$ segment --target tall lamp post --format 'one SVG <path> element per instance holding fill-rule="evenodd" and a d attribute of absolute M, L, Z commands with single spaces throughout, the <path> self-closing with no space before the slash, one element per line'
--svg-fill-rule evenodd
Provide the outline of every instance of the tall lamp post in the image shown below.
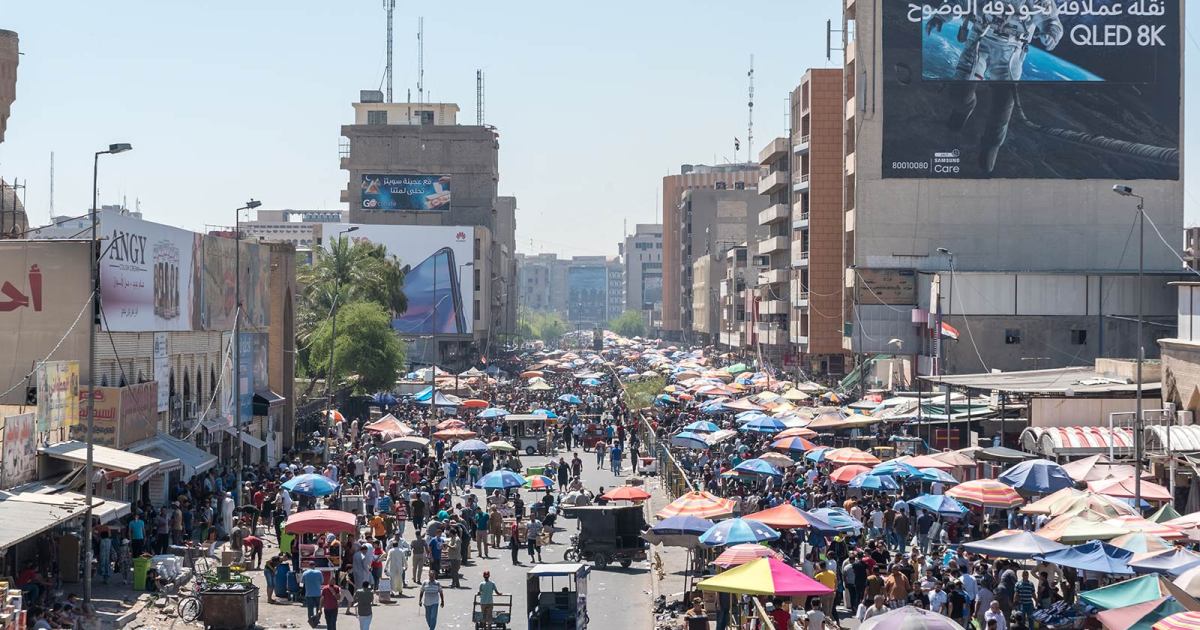
<path fill-rule="evenodd" d="M 233 332 L 233 398 L 235 435 L 237 454 L 235 461 L 236 478 L 235 495 L 238 506 L 243 503 L 243 448 L 241 406 L 241 352 L 240 321 L 242 314 L 242 302 L 240 288 L 242 273 L 240 262 L 240 217 L 242 212 L 258 208 L 262 202 L 252 199 L 235 211 L 235 317 Z"/>
<path fill-rule="evenodd" d="M 1134 450 L 1136 474 L 1134 478 L 1135 494 L 1135 506 L 1141 515 L 1141 478 L 1143 462 L 1143 389 L 1142 380 L 1144 356 L 1143 337 L 1143 299 L 1144 289 L 1143 285 L 1144 267 L 1144 227 L 1145 221 L 1144 198 L 1134 193 L 1133 188 L 1127 185 L 1113 185 L 1113 192 L 1124 197 L 1131 197 L 1137 199 L 1137 207 L 1139 231 L 1138 282 L 1136 341 L 1137 350 L 1136 363 L 1136 395 L 1134 429 Z"/>
<path fill-rule="evenodd" d="M 939 299 L 938 324 L 937 336 L 939 353 L 939 372 L 942 376 L 946 376 L 945 361 L 946 354 L 943 338 L 943 317 Z M 953 303 L 954 267 L 954 252 L 940 246 L 937 250 L 940 254 L 947 256 L 949 260 L 950 280 L 947 303 L 946 318 L 952 311 Z M 952 411 L 951 406 L 951 386 L 945 383 L 946 393 L 945 411 L 946 415 L 946 448 L 950 449 Z M 970 396 L 968 391 L 967 403 L 970 407 Z"/>
<path fill-rule="evenodd" d="M 98 245 L 98 162 L 100 156 L 130 151 L 133 147 L 128 143 L 109 144 L 108 150 L 95 152 L 93 170 L 93 194 L 90 214 L 91 232 L 89 251 L 89 262 L 90 284 L 92 291 L 92 316 L 89 322 L 88 381 L 88 390 L 86 418 L 85 500 L 86 504 L 84 517 L 83 545 L 85 552 L 85 561 L 83 566 L 84 588 L 84 604 L 90 604 L 92 592 L 91 566 L 92 556 L 92 527 L 94 459 L 94 401 L 96 381 L 95 351 L 96 331 L 100 309 L 100 299 Z"/>
<path fill-rule="evenodd" d="M 336 341 L 336 330 L 340 293 L 340 273 L 335 273 L 334 277 L 335 281 L 332 308 L 332 329 L 326 379 L 326 395 L 327 401 L 325 414 L 327 421 L 332 422 L 331 412 L 333 396 L 333 389 L 334 349 Z M 358 226 L 352 226 L 344 230 L 339 231 L 333 246 L 337 247 L 341 240 L 343 235 L 358 230 Z"/>

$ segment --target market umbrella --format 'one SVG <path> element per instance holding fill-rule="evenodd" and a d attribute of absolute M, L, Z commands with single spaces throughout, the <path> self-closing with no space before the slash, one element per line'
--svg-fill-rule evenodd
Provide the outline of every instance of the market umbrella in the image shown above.
<path fill-rule="evenodd" d="M 1072 567 L 1080 570 L 1097 572 L 1118 575 L 1132 575 L 1133 571 L 1126 563 L 1134 554 L 1127 550 L 1116 547 L 1100 541 L 1091 542 L 1044 554 L 1039 557 L 1043 560 L 1053 565 Z"/>
<path fill-rule="evenodd" d="M 1133 531 L 1150 534 L 1171 540 L 1180 539 L 1185 537 L 1184 533 L 1178 529 L 1169 525 L 1154 522 L 1137 515 L 1124 515 L 1109 519 L 1106 523 L 1121 527 Z"/>
<path fill-rule="evenodd" d="M 848 484 L 852 479 L 860 474 L 869 472 L 871 470 L 867 466 L 859 464 L 852 464 L 842 466 L 832 471 L 830 475 L 830 479 L 837 483 Z"/>
<path fill-rule="evenodd" d="M 701 420 L 697 420 L 684 426 L 682 430 L 689 432 L 698 432 L 709 433 L 717 431 L 720 427 L 713 422 Z"/>
<path fill-rule="evenodd" d="M 597 379 L 593 378 L 588 378 L 581 381 L 581 385 L 587 387 L 597 387 L 601 385 L 601 381 Z"/>
<path fill-rule="evenodd" d="M 574 394 L 567 393 L 559 396 L 558 400 L 562 402 L 575 405 L 582 404 L 582 400 L 578 395 Z"/>
<path fill-rule="evenodd" d="M 806 459 L 815 463 L 820 463 L 824 461 L 828 453 L 833 449 L 829 447 L 821 446 L 807 452 L 804 457 Z"/>
<path fill-rule="evenodd" d="M 478 414 L 478 417 L 487 419 L 501 417 L 509 415 L 509 412 L 502 408 L 492 407 L 484 410 Z"/>
<path fill-rule="evenodd" d="M 802 437 L 794 436 L 796 437 L 787 437 L 780 439 L 776 439 L 771 445 L 771 449 L 796 453 L 807 452 L 817 447 L 812 442 Z"/>
<path fill-rule="evenodd" d="M 611 501 L 641 501 L 650 498 L 652 495 L 644 490 L 635 486 L 625 485 L 610 490 L 600 496 Z"/>
<path fill-rule="evenodd" d="M 894 478 L 889 475 L 881 475 L 868 472 L 864 472 L 857 475 L 848 482 L 847 487 L 864 490 L 894 492 L 900 490 L 900 485 Z"/>
<path fill-rule="evenodd" d="M 714 525 L 713 521 L 693 516 L 679 515 L 664 519 L 643 533 L 642 537 L 653 544 L 661 544 L 666 546 L 689 547 L 701 546 L 697 538 Z"/>
<path fill-rule="evenodd" d="M 544 490 L 548 491 L 553 489 L 555 484 L 554 480 L 547 476 L 543 475 L 533 475 L 526 478 L 523 485 L 533 490 Z"/>
<path fill-rule="evenodd" d="M 1133 477 L 1124 478 L 1107 478 L 1102 480 L 1088 482 L 1088 488 L 1096 493 L 1117 498 L 1136 498 L 1138 489 Z M 1168 489 L 1158 484 L 1143 480 L 1140 484 L 1140 495 L 1142 499 L 1152 501 L 1171 501 L 1173 497 Z"/>
<path fill-rule="evenodd" d="M 489 450 L 488 444 L 478 439 L 469 439 L 456 444 L 451 450 L 451 452 L 485 452 Z"/>
<path fill-rule="evenodd" d="M 962 548 L 985 556 L 1018 559 L 1027 559 L 1068 548 L 1067 546 L 1026 531 L 1022 531 L 1001 536 L 995 535 L 982 540 L 963 543 Z"/>
<path fill-rule="evenodd" d="M 284 531 L 295 534 L 349 533 L 357 535 L 357 518 L 354 514 L 338 510 L 309 510 L 293 513 L 284 524 Z"/>
<path fill-rule="evenodd" d="M 767 417 L 762 417 L 753 420 L 742 425 L 739 429 L 743 431 L 767 434 L 775 434 L 780 432 L 787 428 L 783 422 L 775 418 Z"/>
<path fill-rule="evenodd" d="M 477 437 L 476 432 L 461 428 L 449 429 L 438 431 L 432 434 L 432 438 L 444 441 L 455 440 L 463 440 Z"/>
<path fill-rule="evenodd" d="M 374 423 L 367 424 L 363 428 L 365 431 L 382 434 L 393 434 L 403 436 L 412 434 L 414 431 L 411 427 L 401 422 L 389 413 Z"/>
<path fill-rule="evenodd" d="M 726 517 L 732 514 L 734 505 L 733 500 L 717 497 L 706 491 L 691 491 L 673 501 L 656 513 L 657 518 L 664 519 L 679 515 L 685 515 L 711 519 Z"/>
<path fill-rule="evenodd" d="M 517 449 L 509 442 L 501 440 L 490 442 L 487 445 L 490 450 L 504 452 L 515 452 Z"/>
<path fill-rule="evenodd" d="M 788 456 L 777 452 L 768 452 L 759 456 L 758 459 L 766 462 L 780 469 L 795 466 L 795 461 Z"/>
<path fill-rule="evenodd" d="M 1146 519 L 1158 523 L 1164 523 L 1171 520 L 1179 518 L 1181 516 L 1174 508 L 1171 503 L 1166 503 L 1153 514 Z"/>
<path fill-rule="evenodd" d="M 421 450 L 425 449 L 429 446 L 430 440 L 422 437 L 409 435 L 405 437 L 394 439 L 384 443 L 381 448 L 393 450 Z"/>
<path fill-rule="evenodd" d="M 330 419 L 336 423 L 340 423 L 345 421 L 345 417 L 340 411 L 336 410 L 329 410 L 326 417 Z"/>
<path fill-rule="evenodd" d="M 715 559 L 714 564 L 723 568 L 728 568 L 741 565 L 759 558 L 774 558 L 784 560 L 782 554 L 764 545 L 752 543 L 746 543 L 731 546 L 727 548 Z"/>
<path fill-rule="evenodd" d="M 388 392 L 379 392 L 371 396 L 372 405 L 377 406 L 389 406 L 397 404 L 397 398 L 392 394 Z"/>
<path fill-rule="evenodd" d="M 1171 582 L 1183 590 L 1189 595 L 1195 597 L 1200 597 L 1200 566 L 1186 570 Z"/>
<path fill-rule="evenodd" d="M 896 460 L 890 460 L 877 465 L 870 470 L 870 474 L 875 475 L 886 475 L 894 477 L 912 477 L 920 474 L 919 470 L 905 462 Z"/>
<path fill-rule="evenodd" d="M 1164 618 L 1157 622 L 1152 626 L 1153 630 L 1200 630 L 1200 611 L 1185 611 L 1176 613 Z"/>
<path fill-rule="evenodd" d="M 1154 555 L 1167 550 L 1176 549 L 1174 544 L 1159 536 L 1139 531 L 1134 531 L 1111 539 L 1109 543 L 1113 545 L 1133 552 L 1140 555 Z"/>
<path fill-rule="evenodd" d="M 779 539 L 780 533 L 762 522 L 740 518 L 731 518 L 717 523 L 698 538 L 699 542 L 706 546 L 712 547 L 746 543 L 754 543 Z"/>
<path fill-rule="evenodd" d="M 543 416 L 547 418 L 556 419 L 559 417 L 553 410 L 541 408 L 540 409 L 536 409 L 531 412 L 532 415 L 539 415 Z"/>
<path fill-rule="evenodd" d="M 818 596 L 832 594 L 832 590 L 782 561 L 775 558 L 759 558 L 735 568 L 730 569 L 700 582 L 696 585 L 700 590 L 739 594 L 788 597 Z"/>
<path fill-rule="evenodd" d="M 912 606 L 904 606 L 873 617 L 859 624 L 859 630 L 963 630 L 963 626 L 951 619 L 938 613 Z"/>
<path fill-rule="evenodd" d="M 822 508 L 810 511 L 801 511 L 802 515 L 808 520 L 810 528 L 826 533 L 833 532 L 857 532 L 864 529 L 862 522 L 855 519 L 843 508 Z"/>
<path fill-rule="evenodd" d="M 317 474 L 302 474 L 283 482 L 282 487 L 291 493 L 317 497 L 327 496 L 336 492 L 340 485 L 323 475 Z"/>
<path fill-rule="evenodd" d="M 953 498 L 943 495 L 939 495 L 925 494 L 907 502 L 916 508 L 925 510 L 944 517 L 960 517 L 966 514 L 967 508 Z"/>
<path fill-rule="evenodd" d="M 1164 596 L 1134 605 L 1102 611 L 1096 614 L 1097 619 L 1107 630 L 1152 630 L 1154 624 L 1166 617 L 1187 610 L 1176 598 L 1169 596 Z"/>
<path fill-rule="evenodd" d="M 439 423 L 435 426 L 435 430 L 439 431 L 453 429 L 461 429 L 467 426 L 464 421 L 457 419 L 449 419 Z"/>
<path fill-rule="evenodd" d="M 808 521 L 799 509 L 789 503 L 783 503 L 777 506 L 743 516 L 743 518 L 764 523 L 776 529 L 794 529 L 808 526 Z"/>
<path fill-rule="evenodd" d="M 1102 515 L 1087 511 L 1076 514 L 1065 514 L 1057 517 L 1035 533 L 1041 536 L 1066 544 L 1097 540 L 1109 540 L 1129 532 L 1126 528 L 1106 523 Z"/>
<path fill-rule="evenodd" d="M 1145 575 L 1138 577 L 1124 580 L 1096 589 L 1081 592 L 1079 597 L 1084 603 L 1100 609 L 1113 609 L 1140 604 L 1174 594 L 1174 590 L 1169 592 L 1167 584 L 1177 589 L 1175 585 L 1154 575 Z"/>
<path fill-rule="evenodd" d="M 773 476 L 782 476 L 781 471 L 771 464 L 763 460 L 756 458 L 744 460 L 732 469 L 740 473 Z"/>
<path fill-rule="evenodd" d="M 794 437 L 809 439 L 816 437 L 819 434 L 815 431 L 806 427 L 793 426 L 786 429 L 775 436 L 776 440 Z M 789 418 L 782 419 L 787 425 L 789 420 L 806 421 L 799 418 Z"/>
<path fill-rule="evenodd" d="M 514 472 L 506 470 L 500 470 L 489 473 L 485 475 L 475 482 L 474 487 L 489 490 L 502 490 L 524 486 L 525 478 Z"/>
<path fill-rule="evenodd" d="M 936 482 L 940 482 L 944 484 L 956 484 L 960 482 L 950 474 L 944 470 L 933 468 L 924 468 L 918 470 L 918 475 L 913 478 L 923 481 Z"/>
<path fill-rule="evenodd" d="M 1064 488 L 1073 487 L 1075 482 L 1061 466 L 1054 462 L 1042 458 L 1017 463 L 1006 470 L 999 476 L 997 480 L 1025 494 L 1046 494 L 1060 490 Z"/>
<path fill-rule="evenodd" d="M 929 456 L 920 455 L 918 456 L 911 456 L 898 460 L 901 462 L 917 469 L 926 468 L 932 468 L 946 470 L 951 470 L 956 467 L 955 465 L 939 459 Z"/>
<path fill-rule="evenodd" d="M 489 404 L 488 401 L 480 399 L 467 399 L 462 402 L 462 407 L 470 409 L 483 409 L 487 408 Z"/>
<path fill-rule="evenodd" d="M 703 450 L 707 449 L 711 446 L 702 434 L 695 433 L 690 431 L 684 431 L 675 435 L 670 438 L 670 446 L 699 450 Z"/>
<path fill-rule="evenodd" d="M 835 464 L 843 465 L 856 464 L 867 466 L 873 466 L 882 462 L 876 457 L 860 449 L 852 447 L 834 449 L 826 454 L 825 459 Z"/>
<path fill-rule="evenodd" d="M 1175 577 L 1180 576 L 1188 570 L 1200 566 L 1200 554 L 1186 549 L 1179 548 L 1169 551 L 1154 554 L 1147 557 L 1142 557 L 1129 561 L 1129 566 L 1137 573 L 1163 573 Z"/>
<path fill-rule="evenodd" d="M 1003 508 L 1013 508 L 1026 502 L 1013 488 L 998 481 L 990 479 L 979 479 L 965 482 L 947 490 L 945 494 L 959 500 L 964 503 L 986 507 Z"/>

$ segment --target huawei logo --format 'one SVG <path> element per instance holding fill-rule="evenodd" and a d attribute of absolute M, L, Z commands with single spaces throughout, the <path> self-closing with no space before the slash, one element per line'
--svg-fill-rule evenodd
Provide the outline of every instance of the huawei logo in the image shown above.
<path fill-rule="evenodd" d="M 456 240 L 460 242 L 464 241 L 466 240 L 466 236 L 465 232 L 461 231 L 459 231 L 456 235 Z"/>

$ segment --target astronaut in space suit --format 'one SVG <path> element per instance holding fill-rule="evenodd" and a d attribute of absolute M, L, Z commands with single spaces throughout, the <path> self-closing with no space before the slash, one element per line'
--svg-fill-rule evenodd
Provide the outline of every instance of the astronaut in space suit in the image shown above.
<path fill-rule="evenodd" d="M 1001 11 L 996 3 L 971 2 L 961 21 L 957 37 L 965 46 L 956 66 L 955 80 L 960 82 L 952 87 L 950 93 L 955 105 L 948 126 L 957 131 L 962 130 L 977 107 L 977 83 L 983 81 L 991 82 L 992 104 L 981 140 L 980 168 L 989 173 L 993 171 L 999 150 L 1005 141 L 1016 98 L 1016 82 L 1021 80 L 1023 66 L 1030 44 L 1036 42 L 1047 51 L 1056 48 L 1063 36 L 1064 30 L 1055 0 L 1005 0 Z M 946 20 L 936 16 L 926 22 L 926 31 L 941 30 Z"/>

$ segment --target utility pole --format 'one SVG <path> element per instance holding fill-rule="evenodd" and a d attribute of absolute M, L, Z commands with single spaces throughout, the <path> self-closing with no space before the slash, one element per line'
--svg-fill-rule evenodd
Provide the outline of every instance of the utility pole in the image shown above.
<path fill-rule="evenodd" d="M 243 504 L 243 448 L 241 410 L 241 355 L 240 320 L 242 316 L 242 302 L 240 290 L 242 271 L 240 264 L 240 216 L 242 211 L 258 208 L 262 202 L 252 199 L 235 211 L 235 301 L 236 305 L 232 347 L 233 357 L 233 400 L 235 435 L 237 455 L 235 460 L 236 482 L 235 488 L 237 505 L 235 509 Z"/>
<path fill-rule="evenodd" d="M 383 6 L 386 12 L 386 26 L 387 30 L 385 75 L 386 83 L 386 103 L 393 103 L 393 18 L 395 6 L 395 0 L 383 0 Z"/>
<path fill-rule="evenodd" d="M 1134 194 L 1132 187 L 1125 185 L 1114 185 L 1113 192 L 1121 196 L 1132 197 L 1138 200 L 1137 207 L 1139 230 L 1139 245 L 1137 287 L 1138 295 L 1137 299 L 1136 356 L 1136 397 L 1134 427 L 1135 491 L 1135 507 L 1141 515 L 1141 479 L 1144 453 L 1143 382 L 1144 349 L 1143 345 L 1144 251 L 1144 228 L 1145 220 L 1144 197 Z M 1170 432 L 1170 426 L 1166 431 Z"/>

